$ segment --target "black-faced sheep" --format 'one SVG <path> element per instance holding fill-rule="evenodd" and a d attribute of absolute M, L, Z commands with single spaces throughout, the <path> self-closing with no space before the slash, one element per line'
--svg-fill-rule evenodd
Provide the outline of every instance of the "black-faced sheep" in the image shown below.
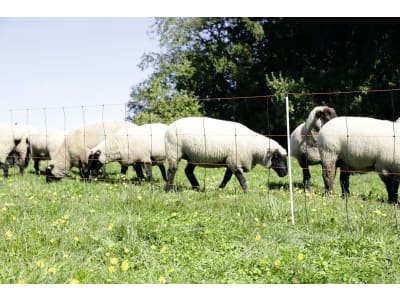
<path fill-rule="evenodd" d="M 311 190 L 311 175 L 309 169 L 309 165 L 319 164 L 321 160 L 318 148 L 317 141 L 318 134 L 322 126 L 330 120 L 336 117 L 336 112 L 333 108 L 326 106 L 317 106 L 310 112 L 306 121 L 298 126 L 292 133 L 290 138 L 291 154 L 298 160 L 303 172 L 303 182 L 304 188 Z"/>
<path fill-rule="evenodd" d="M 165 151 L 164 140 L 165 132 L 168 126 L 160 123 L 154 124 L 148 124 L 140 126 L 134 126 L 123 129 L 116 133 L 113 137 L 101 142 L 93 148 L 89 150 L 89 170 L 96 170 L 103 165 L 111 162 L 118 161 L 124 167 L 131 165 L 137 166 L 144 165 L 145 170 L 149 180 L 153 182 L 152 170 L 151 165 L 158 165 L 165 181 L 166 175 L 163 163 L 165 160 Z"/>
<path fill-rule="evenodd" d="M 27 130 L 30 150 L 29 148 L 30 155 L 29 156 L 33 159 L 34 163 L 34 167 L 36 174 L 40 175 L 40 160 L 50 160 L 54 155 L 63 142 L 66 134 L 65 130 L 53 128 L 44 129 L 40 128 L 28 127 Z"/>
<path fill-rule="evenodd" d="M 197 165 L 204 167 L 226 167 L 227 169 L 222 182 L 219 187 L 223 189 L 234 173 L 243 190 L 248 191 L 246 180 L 243 173 L 251 170 L 256 164 L 260 164 L 265 167 L 274 169 L 280 177 L 287 175 L 287 151 L 275 141 L 253 131 L 239 123 L 203 117 L 191 117 L 180 119 L 174 122 L 168 127 L 165 137 L 165 146 L 167 159 L 169 164 L 168 175 L 167 191 L 172 190 L 173 186 L 174 177 L 178 168 L 179 163 L 182 158 L 188 161 L 185 172 L 191 184 L 193 189 L 199 189 L 199 184 L 194 174 L 194 170 Z"/>
<path fill-rule="evenodd" d="M 342 194 L 349 193 L 349 177 L 350 173 L 376 171 L 384 183 L 388 194 L 388 202 L 397 203 L 400 174 L 400 123 L 363 117 L 337 117 L 323 126 L 318 137 L 318 145 L 320 152 L 323 171 L 323 178 L 326 192 L 332 191 L 337 165 L 341 168 L 340 179 Z"/>
<path fill-rule="evenodd" d="M 4 171 L 4 177 L 8 177 L 9 173 L 9 161 L 8 157 L 12 156 L 15 157 L 20 170 L 20 174 L 23 175 L 25 166 L 25 161 L 28 149 L 28 142 L 26 132 L 23 126 L 2 123 L 0 126 L 0 165 Z"/>
<path fill-rule="evenodd" d="M 78 167 L 80 170 L 82 178 L 89 178 L 88 161 L 88 151 L 103 140 L 106 140 L 112 137 L 117 131 L 130 126 L 131 123 L 120 121 L 105 121 L 103 122 L 93 123 L 71 131 L 66 135 L 63 142 L 52 158 L 46 170 L 46 181 L 49 182 L 63 178 L 65 176 L 72 166 Z"/>

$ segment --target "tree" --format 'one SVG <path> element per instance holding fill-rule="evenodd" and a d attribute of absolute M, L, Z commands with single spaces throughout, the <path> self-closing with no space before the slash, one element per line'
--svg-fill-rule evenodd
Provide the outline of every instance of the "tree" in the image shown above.
<path fill-rule="evenodd" d="M 145 90 L 154 92 L 148 99 L 171 99 L 172 95 L 180 94 L 201 99 L 236 97 L 242 97 L 242 100 L 231 100 L 201 101 L 201 111 L 212 117 L 238 121 L 261 133 L 281 134 L 285 132 L 285 109 L 282 94 L 291 93 L 291 123 L 293 127 L 302 122 L 313 106 L 325 104 L 334 106 L 340 115 L 346 114 L 365 115 L 391 119 L 399 116 L 398 104 L 393 114 L 392 95 L 384 94 L 369 94 L 365 92 L 372 89 L 382 89 L 398 87 L 400 82 L 400 41 L 397 37 L 400 33 L 399 19 L 332 19 L 282 18 L 158 18 L 155 25 L 155 33 L 158 37 L 163 51 L 145 56 L 142 65 L 151 64 L 156 69 L 150 78 L 151 85 L 137 85 L 134 95 L 138 95 Z M 299 96 L 298 93 L 347 91 L 360 89 L 364 92 L 352 95 L 329 95 Z M 278 97 L 269 97 L 253 99 L 253 96 L 269 95 L 278 93 Z"/>

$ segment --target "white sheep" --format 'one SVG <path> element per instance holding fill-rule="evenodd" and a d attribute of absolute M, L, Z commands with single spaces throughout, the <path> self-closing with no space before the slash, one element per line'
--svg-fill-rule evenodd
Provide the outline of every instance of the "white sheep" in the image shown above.
<path fill-rule="evenodd" d="M 27 153 L 28 147 L 28 143 L 26 133 L 23 126 L 17 125 L 13 125 L 5 123 L 1 123 L 0 126 L 0 166 L 2 166 L 4 171 L 4 177 L 8 177 L 9 173 L 9 161 L 8 157 L 11 155 L 17 157 L 17 161 L 20 169 L 20 174 L 23 175 L 25 166 L 25 161 Z"/>
<path fill-rule="evenodd" d="M 88 161 L 88 151 L 93 147 L 103 140 L 106 140 L 112 137 L 118 131 L 130 126 L 135 126 L 128 122 L 122 121 L 104 121 L 86 125 L 71 131 L 66 135 L 63 142 L 50 161 L 48 166 L 46 169 L 46 181 L 48 182 L 65 177 L 68 171 L 74 166 L 80 168 L 82 178 L 89 178 Z"/>
<path fill-rule="evenodd" d="M 89 170 L 95 170 L 107 163 L 118 161 L 124 167 L 131 165 L 143 164 L 149 180 L 153 183 L 153 179 L 151 167 L 153 164 L 158 165 L 164 179 L 166 179 L 165 169 L 163 163 L 165 160 L 165 151 L 164 140 L 165 132 L 168 126 L 159 122 L 154 124 L 148 124 L 140 126 L 131 126 L 118 132 L 112 137 L 99 143 L 99 144 L 89 150 Z"/>
<path fill-rule="evenodd" d="M 31 127 L 27 127 L 29 146 L 30 157 L 33 159 L 35 172 L 39 175 L 40 173 L 39 165 L 41 160 L 50 160 L 54 155 L 63 142 L 66 134 L 68 133 L 63 130 L 55 128 L 47 128 L 47 129 Z"/>
<path fill-rule="evenodd" d="M 318 137 L 318 145 L 320 152 L 323 171 L 323 178 L 326 192 L 332 191 L 337 166 L 341 167 L 340 182 L 343 194 L 349 193 L 349 173 L 374 171 L 378 173 L 380 177 L 385 184 L 388 195 L 388 201 L 397 203 L 398 191 L 400 176 L 400 123 L 364 117 L 338 117 L 333 119 L 323 126 Z"/>
<path fill-rule="evenodd" d="M 320 163 L 320 156 L 317 144 L 317 137 L 320 130 L 323 125 L 336 116 L 336 112 L 333 108 L 326 106 L 317 106 L 310 112 L 306 121 L 298 126 L 292 133 L 290 138 L 291 152 L 292 156 L 298 160 L 303 172 L 303 183 L 304 187 L 311 191 L 311 175 L 309 169 L 309 165 L 314 165 Z"/>
<path fill-rule="evenodd" d="M 182 158 L 188 161 L 185 173 L 191 184 L 193 189 L 199 189 L 199 184 L 194 174 L 194 168 L 198 165 L 204 167 L 226 167 L 227 169 L 222 182 L 219 187 L 223 189 L 234 173 L 243 190 L 248 191 L 246 180 L 242 173 L 251 170 L 256 164 L 260 164 L 265 167 L 274 169 L 280 177 L 287 175 L 287 167 L 286 160 L 287 154 L 286 150 L 275 141 L 253 131 L 239 123 L 204 117 L 189 117 L 180 119 L 174 122 L 168 127 L 165 137 L 165 146 L 167 159 L 169 164 L 168 175 L 167 191 L 172 191 L 174 178 L 177 171 L 179 163 Z"/>

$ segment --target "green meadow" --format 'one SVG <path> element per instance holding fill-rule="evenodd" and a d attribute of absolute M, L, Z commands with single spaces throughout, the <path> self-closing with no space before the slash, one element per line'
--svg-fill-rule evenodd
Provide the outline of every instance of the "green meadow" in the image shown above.
<path fill-rule="evenodd" d="M 0 178 L 0 283 L 56 283 L 60 284 L 79 283 L 152 283 L 163 284 L 186 283 L 400 283 L 400 257 L 399 224 L 400 212 L 396 206 L 383 202 L 387 198 L 384 186 L 376 174 L 354 175 L 350 177 L 351 195 L 346 199 L 341 198 L 337 175 L 334 195 L 323 196 L 323 185 L 320 166 L 311 166 L 313 191 L 305 193 L 301 187 L 302 175 L 297 162 L 293 161 L 295 224 L 292 223 L 288 182 L 288 177 L 279 178 L 274 171 L 257 167 L 245 175 L 251 191 L 245 195 L 234 177 L 222 191 L 217 188 L 224 174 L 224 169 L 196 169 L 195 173 L 203 189 L 199 192 L 192 191 L 183 171 L 185 162 L 181 163 L 176 179 L 176 191 L 170 194 L 164 191 L 165 184 L 157 167 L 152 170 L 158 181 L 155 185 L 136 181 L 136 174 L 130 169 L 126 178 L 119 180 L 119 164 L 107 165 L 110 181 L 92 180 L 86 183 L 81 182 L 76 171 L 71 171 L 70 177 L 49 185 L 43 176 L 34 175 L 31 164 L 24 176 L 20 176 L 14 167 L 8 179 Z"/>

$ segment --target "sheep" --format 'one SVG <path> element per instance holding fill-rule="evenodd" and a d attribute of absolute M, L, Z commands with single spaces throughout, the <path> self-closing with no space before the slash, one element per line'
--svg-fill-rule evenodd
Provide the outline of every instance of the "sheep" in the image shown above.
<path fill-rule="evenodd" d="M 291 154 L 296 158 L 303 172 L 303 184 L 304 188 L 310 191 L 311 189 L 311 175 L 309 169 L 309 165 L 314 165 L 321 162 L 317 142 L 317 136 L 322 126 L 330 120 L 337 116 L 335 109 L 327 106 L 317 106 L 310 112 L 306 121 L 298 126 L 292 133 L 290 137 Z"/>
<path fill-rule="evenodd" d="M 26 133 L 23 127 L 24 126 L 1 123 L 0 128 L 1 135 L 0 136 L 0 165 L 4 171 L 3 176 L 8 178 L 9 172 L 9 166 L 10 156 L 16 159 L 20 170 L 20 174 L 23 175 L 25 166 L 25 159 L 27 154 L 28 144 Z"/>
<path fill-rule="evenodd" d="M 246 180 L 243 173 L 251 170 L 256 164 L 260 164 L 265 167 L 274 169 L 281 178 L 287 174 L 287 151 L 275 141 L 253 131 L 242 124 L 230 121 L 226 121 L 205 117 L 190 117 L 180 119 L 172 123 L 168 128 L 165 135 L 165 147 L 167 160 L 169 165 L 168 172 L 168 179 L 166 191 L 172 191 L 174 178 L 177 171 L 179 163 L 182 158 L 188 161 L 185 171 L 187 177 L 191 184 L 193 189 L 199 190 L 199 184 L 194 174 L 194 170 L 197 165 L 204 167 L 227 167 L 223 180 L 219 186 L 222 190 L 234 173 L 244 192 L 248 191 Z"/>
<path fill-rule="evenodd" d="M 67 133 L 63 129 L 52 128 L 44 129 L 40 128 L 28 127 L 27 130 L 28 131 L 29 149 L 30 155 L 26 158 L 32 157 L 34 164 L 35 173 L 40 176 L 40 170 L 39 168 L 41 160 L 50 160 L 63 142 L 64 138 Z M 28 160 L 26 164 L 27 166 Z"/>
<path fill-rule="evenodd" d="M 165 169 L 163 163 L 165 160 L 165 151 L 164 140 L 165 132 L 168 126 L 160 123 L 148 124 L 140 126 L 129 127 L 118 132 L 113 137 L 101 142 L 93 148 L 89 150 L 89 170 L 95 170 L 107 163 L 115 161 L 119 161 L 124 168 L 130 165 L 144 164 L 146 173 L 150 182 L 154 182 L 151 167 L 154 164 L 158 165 L 165 182 L 167 179 Z"/>
<path fill-rule="evenodd" d="M 89 124 L 71 131 L 66 135 L 63 142 L 51 159 L 47 168 L 46 169 L 46 181 L 49 182 L 65 177 L 70 168 L 74 166 L 80 168 L 81 177 L 85 179 L 89 177 L 88 162 L 88 151 L 93 147 L 103 140 L 111 138 L 118 130 L 121 130 L 129 126 L 136 126 L 128 122 L 122 121 L 103 121 L 105 122 L 100 122 Z"/>
<path fill-rule="evenodd" d="M 366 172 L 373 171 L 377 172 L 384 183 L 388 194 L 388 202 L 397 204 L 399 182 L 400 178 L 400 123 L 364 117 L 337 117 L 323 126 L 317 140 L 320 153 L 323 170 L 323 177 L 326 194 L 332 191 L 337 165 L 341 168 L 340 180 L 342 195 L 349 194 L 349 178 L 350 172 Z"/>

